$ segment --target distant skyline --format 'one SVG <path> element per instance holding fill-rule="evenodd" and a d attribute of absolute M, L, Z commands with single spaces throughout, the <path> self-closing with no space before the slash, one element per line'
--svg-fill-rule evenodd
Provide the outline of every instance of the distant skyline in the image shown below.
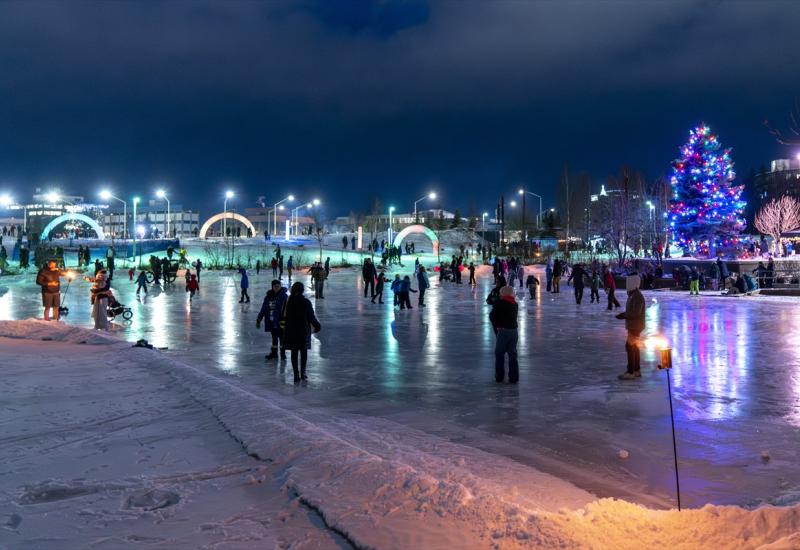
<path fill-rule="evenodd" d="M 574 173 L 587 172 L 598 186 L 625 164 L 653 178 L 666 174 L 690 128 L 702 122 L 709 124 L 732 153 L 739 178 L 776 158 L 795 158 L 800 151 L 778 144 L 762 125 L 764 118 L 783 128 L 800 85 L 795 69 L 800 53 L 800 3 L 687 1 L 653 2 L 428 2 L 421 0 L 238 2 L 238 1 L 0 2 L 0 193 L 32 194 L 34 187 L 58 186 L 66 192 L 96 198 L 103 182 L 111 182 L 117 195 L 151 197 L 159 185 L 168 190 L 172 201 L 209 213 L 221 207 L 226 188 L 237 192 L 236 208 L 254 206 L 259 195 L 270 204 L 292 192 L 304 201 L 319 196 L 329 217 L 367 210 L 374 196 L 404 212 L 431 189 L 441 198 L 425 205 L 478 213 L 492 209 L 501 191 L 510 196 L 522 182 L 554 204 L 554 189 L 565 162 Z"/>

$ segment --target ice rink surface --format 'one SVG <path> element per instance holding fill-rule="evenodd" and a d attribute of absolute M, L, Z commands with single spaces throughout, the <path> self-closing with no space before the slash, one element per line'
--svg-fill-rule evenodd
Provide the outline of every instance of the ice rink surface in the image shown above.
<path fill-rule="evenodd" d="M 624 324 L 601 304 L 590 304 L 587 290 L 582 306 L 576 305 L 571 288 L 563 285 L 561 295 L 541 291 L 532 301 L 520 289 L 520 384 L 512 386 L 493 382 L 493 335 L 484 301 L 491 284 L 491 273 L 483 267 L 476 287 L 438 282 L 433 274 L 426 307 L 407 311 L 394 310 L 388 287 L 381 306 L 363 298 L 361 275 L 356 269 L 333 271 L 326 285 L 324 300 L 312 300 L 324 330 L 312 341 L 308 382 L 295 387 L 288 363 L 264 361 L 271 339 L 254 323 L 272 273 L 251 271 L 250 304 L 239 304 L 239 276 L 229 272 L 202 272 L 200 293 L 190 305 L 181 280 L 164 290 L 154 288 L 140 302 L 135 299 L 135 285 L 118 269 L 112 286 L 119 300 L 134 308 L 133 322 L 120 325 L 119 334 L 132 342 L 142 337 L 183 361 L 250 389 L 270 390 L 280 396 L 282 407 L 317 415 L 358 415 L 380 417 L 523 463 L 567 480 L 599 496 L 613 496 L 655 507 L 674 506 L 674 476 L 665 372 L 655 371 L 656 351 L 644 352 L 642 380 L 622 382 L 616 376 L 625 370 Z M 698 298 L 675 292 L 646 292 L 648 333 L 663 335 L 674 348 L 672 379 L 684 506 L 700 506 L 708 502 L 752 506 L 762 503 L 788 504 L 800 501 L 800 467 L 796 460 L 800 406 L 799 301 L 775 298 L 729 298 L 707 294 Z M 38 289 L 31 275 L 4 277 L 0 283 L 0 319 L 23 319 L 41 315 Z M 64 300 L 71 310 L 65 322 L 90 327 L 88 282 L 74 282 Z M 412 266 L 387 273 L 411 274 Z M 619 459 L 619 450 L 629 451 L 629 459 Z M 309 283 L 304 272 L 294 279 Z M 624 307 L 624 290 L 617 293 Z"/>

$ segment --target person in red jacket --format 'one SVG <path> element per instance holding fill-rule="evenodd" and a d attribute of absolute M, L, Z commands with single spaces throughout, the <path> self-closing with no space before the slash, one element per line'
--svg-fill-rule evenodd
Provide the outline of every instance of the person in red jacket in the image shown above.
<path fill-rule="evenodd" d="M 199 291 L 199 284 L 197 280 L 196 275 L 192 274 L 189 281 L 186 285 L 186 292 L 190 292 L 190 300 L 191 302 L 196 292 Z"/>
<path fill-rule="evenodd" d="M 606 267 L 603 279 L 604 288 L 607 294 L 608 300 L 608 306 L 607 308 L 610 312 L 613 308 L 612 309 L 612 305 L 617 308 L 621 307 L 620 304 L 616 298 L 615 295 L 616 286 L 614 277 L 610 269 Z"/>

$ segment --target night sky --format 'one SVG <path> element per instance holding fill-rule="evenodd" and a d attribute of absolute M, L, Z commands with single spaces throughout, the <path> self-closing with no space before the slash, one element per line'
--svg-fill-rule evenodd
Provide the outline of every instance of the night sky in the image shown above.
<path fill-rule="evenodd" d="M 5 2 L 0 6 L 0 188 L 23 200 L 33 187 L 57 183 L 63 190 L 93 197 L 103 181 L 112 181 L 118 195 L 150 197 L 158 182 L 164 182 L 172 201 L 199 208 L 205 215 L 222 209 L 222 191 L 230 185 L 239 195 L 238 207 L 252 206 L 261 194 L 271 203 L 292 191 L 302 199 L 320 196 L 330 217 L 367 209 L 373 196 L 406 212 L 429 188 L 439 191 L 445 209 L 491 210 L 501 190 L 511 194 L 521 181 L 550 199 L 565 161 L 574 172 L 587 171 L 598 185 L 625 163 L 654 177 L 665 173 L 692 126 L 705 120 L 732 151 L 740 177 L 775 158 L 794 156 L 799 152 L 777 144 L 762 126 L 763 118 L 784 126 L 795 95 L 800 95 L 800 2 L 604 2 L 473 2 L 406 0 L 364 2 L 310 1 L 240 2 L 221 1 Z"/>

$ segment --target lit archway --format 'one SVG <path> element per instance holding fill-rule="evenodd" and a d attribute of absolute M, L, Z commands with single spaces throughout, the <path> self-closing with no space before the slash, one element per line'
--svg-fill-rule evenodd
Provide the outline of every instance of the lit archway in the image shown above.
<path fill-rule="evenodd" d="M 245 217 L 240 214 L 232 212 L 228 212 L 224 213 L 219 213 L 213 216 L 206 221 L 201 228 L 198 235 L 200 239 L 205 239 L 208 231 L 213 224 L 222 220 L 225 219 L 238 221 L 247 227 L 251 232 L 252 237 L 256 235 L 256 230 L 252 223 Z"/>
<path fill-rule="evenodd" d="M 437 255 L 438 257 L 439 249 L 439 240 L 436 235 L 436 233 L 426 226 L 419 224 L 408 226 L 399 232 L 394 238 L 393 245 L 399 248 L 405 238 L 412 234 L 421 234 L 427 237 L 432 242 L 432 254 Z"/>
<path fill-rule="evenodd" d="M 43 230 L 41 236 L 42 239 L 47 239 L 50 232 L 63 223 L 71 221 L 80 221 L 90 226 L 95 231 L 98 239 L 104 239 L 105 237 L 104 232 L 100 225 L 93 219 L 88 216 L 78 213 L 65 213 L 55 218 L 48 223 Z"/>

